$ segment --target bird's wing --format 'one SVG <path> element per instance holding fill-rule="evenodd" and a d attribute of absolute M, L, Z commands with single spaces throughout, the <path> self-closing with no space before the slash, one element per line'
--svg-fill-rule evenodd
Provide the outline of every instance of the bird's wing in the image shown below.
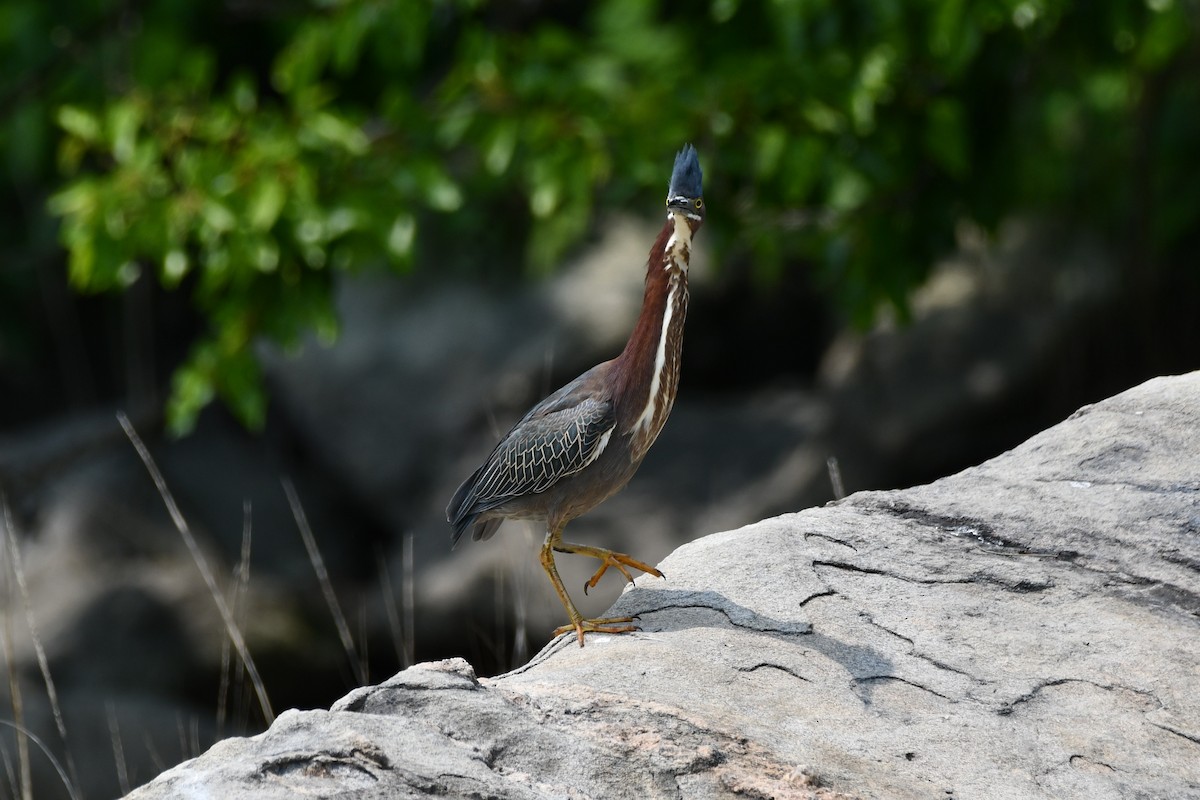
<path fill-rule="evenodd" d="M 529 412 L 498 445 L 478 472 L 471 490 L 473 508 L 480 510 L 496 506 L 511 498 L 542 492 L 564 477 L 579 471 L 596 459 L 607 445 L 616 423 L 612 401 L 606 397 L 580 396 L 568 391 L 560 391 L 545 400 Z"/>

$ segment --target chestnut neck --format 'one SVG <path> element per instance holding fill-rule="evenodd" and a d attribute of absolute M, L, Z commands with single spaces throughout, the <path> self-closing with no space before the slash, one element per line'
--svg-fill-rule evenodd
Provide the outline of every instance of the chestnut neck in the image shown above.
<path fill-rule="evenodd" d="M 671 212 L 649 252 L 642 309 L 627 343 L 615 364 L 618 431 L 631 433 L 634 438 L 634 459 L 639 459 L 656 437 L 672 407 L 677 387 L 684 324 L 688 298 L 687 272 L 690 256 L 691 238 L 696 226 L 679 214 Z"/>

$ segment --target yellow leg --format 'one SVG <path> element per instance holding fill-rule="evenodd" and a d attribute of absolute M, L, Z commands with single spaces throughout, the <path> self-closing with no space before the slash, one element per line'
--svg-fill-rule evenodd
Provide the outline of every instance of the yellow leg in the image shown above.
<path fill-rule="evenodd" d="M 540 553 L 540 560 L 571 620 L 569 624 L 557 628 L 554 632 L 555 636 L 572 631 L 576 632 L 580 647 L 584 646 L 584 632 L 617 633 L 629 632 L 639 630 L 633 623 L 634 617 L 622 617 L 585 619 L 575 607 L 568 595 L 557 571 L 554 558 L 554 551 L 565 552 L 583 552 L 576 549 L 582 546 L 565 544 L 561 540 L 561 526 L 555 526 L 548 530 L 545 541 Z M 629 565 L 662 576 L 657 571 L 635 562 Z M 608 553 L 613 556 L 621 555 L 595 548 L 584 548 L 588 551 Z M 607 559 L 600 571 L 593 578 L 594 582 L 608 567 Z M 616 564 L 627 576 L 628 572 L 620 564 Z M 597 558 L 605 558 L 605 556 L 587 552 Z"/>
<path fill-rule="evenodd" d="M 626 566 L 631 567 L 640 571 L 661 578 L 665 575 L 655 568 L 633 558 L 628 555 L 603 548 L 562 542 L 560 541 L 554 545 L 554 550 L 560 552 L 578 554 L 595 558 L 601 561 L 601 565 L 594 575 L 584 585 L 585 595 L 590 588 L 595 588 L 601 578 L 611 566 L 619 570 L 628 582 L 633 582 L 633 578 Z"/>

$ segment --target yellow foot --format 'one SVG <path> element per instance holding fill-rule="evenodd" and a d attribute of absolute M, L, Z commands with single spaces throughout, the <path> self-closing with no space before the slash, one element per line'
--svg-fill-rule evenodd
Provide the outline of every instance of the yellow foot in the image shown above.
<path fill-rule="evenodd" d="M 633 583 L 633 578 L 626 566 L 631 567 L 640 571 L 660 578 L 664 577 L 663 573 L 656 569 L 625 554 L 602 550 L 594 554 L 588 554 L 601 560 L 601 565 L 594 575 L 585 583 L 584 588 L 585 595 L 588 594 L 589 589 L 594 588 L 610 567 L 614 567 L 620 571 L 628 583 Z"/>
<path fill-rule="evenodd" d="M 569 624 L 556 628 L 552 635 L 556 636 L 573 631 L 577 634 L 580 647 L 584 646 L 584 632 L 605 633 L 610 633 L 614 634 L 637 631 L 641 629 L 632 624 L 637 617 L 618 617 L 616 618 L 578 619 Z"/>

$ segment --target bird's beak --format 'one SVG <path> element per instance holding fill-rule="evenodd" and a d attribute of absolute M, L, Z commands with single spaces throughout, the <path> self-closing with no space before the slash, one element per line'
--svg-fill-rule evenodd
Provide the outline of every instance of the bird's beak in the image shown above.
<path fill-rule="evenodd" d="M 683 217 L 697 224 L 703 219 L 702 215 L 699 210 L 694 207 L 694 200 L 683 197 L 675 197 L 669 199 L 667 205 L 668 212 L 677 213 Z"/>

